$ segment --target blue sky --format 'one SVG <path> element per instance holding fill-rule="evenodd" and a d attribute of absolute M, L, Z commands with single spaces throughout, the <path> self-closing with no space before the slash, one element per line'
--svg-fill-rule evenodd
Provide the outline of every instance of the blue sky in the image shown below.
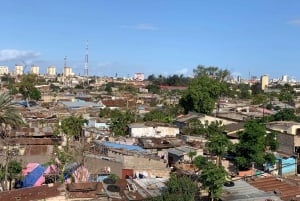
<path fill-rule="evenodd" d="M 166 76 L 176 74 L 192 75 L 192 70 L 200 64 L 207 66 L 211 65 L 230 70 L 233 75 L 240 75 L 244 78 L 248 78 L 249 74 L 259 76 L 265 73 L 271 77 L 279 77 L 287 75 L 300 80 L 300 8 L 300 1 L 296 0 L 283 1 L 279 0 L 180 0 L 46 0 L 0 0 L 1 5 L 0 60 L 0 65 L 8 65 L 11 71 L 16 63 L 25 63 L 29 66 L 33 64 L 39 65 L 43 74 L 49 65 L 55 65 L 59 74 L 62 70 L 65 56 L 67 56 L 67 65 L 72 67 L 76 74 L 83 74 L 86 41 L 89 40 L 89 75 L 108 76 L 131 76 L 137 72 L 142 72 L 147 76 L 151 74 Z"/>

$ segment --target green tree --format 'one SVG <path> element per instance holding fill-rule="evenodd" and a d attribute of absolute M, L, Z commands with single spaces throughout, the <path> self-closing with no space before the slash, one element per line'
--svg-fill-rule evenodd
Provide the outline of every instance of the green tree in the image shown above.
<path fill-rule="evenodd" d="M 207 114 L 211 113 L 214 108 L 215 108 L 215 104 L 217 100 L 221 95 L 226 93 L 227 89 L 227 85 L 226 84 L 215 79 L 207 76 L 201 76 L 191 81 L 188 88 L 184 93 L 180 100 L 180 104 L 184 109 L 185 113 L 192 111 Z"/>
<path fill-rule="evenodd" d="M 230 71 L 226 70 L 228 69 L 223 70 L 218 68 L 219 67 L 212 66 L 206 67 L 203 65 L 198 65 L 196 69 L 193 69 L 194 76 L 197 77 L 203 77 L 208 76 L 213 78 L 222 82 L 225 81 L 226 78 L 230 76 Z"/>
<path fill-rule="evenodd" d="M 99 116 L 99 117 L 104 118 L 116 118 L 121 115 L 122 115 L 122 112 L 121 111 L 117 109 L 103 108 L 104 109 L 100 109 Z"/>
<path fill-rule="evenodd" d="M 150 84 L 146 86 L 146 90 L 147 88 L 149 92 L 155 94 L 159 94 L 160 90 L 160 87 L 158 85 L 152 84 Z"/>
<path fill-rule="evenodd" d="M 228 150 L 231 145 L 231 143 L 224 132 L 225 129 L 224 126 L 217 122 L 212 122 L 207 129 L 209 130 L 208 133 L 208 142 L 206 143 L 206 147 L 210 153 L 217 156 L 217 160 L 216 164 L 219 166 L 222 166 L 222 160 L 221 160 L 224 155 Z"/>
<path fill-rule="evenodd" d="M 193 163 L 196 167 L 198 170 L 198 171 L 202 169 L 207 166 L 208 162 L 208 159 L 202 156 L 199 155 L 195 157 Z"/>
<path fill-rule="evenodd" d="M 198 190 L 196 185 L 189 177 L 185 176 L 180 176 L 173 174 L 171 174 L 171 176 L 167 183 L 166 189 L 163 192 L 161 196 L 156 197 L 147 199 L 147 201 L 194 201 Z"/>
<path fill-rule="evenodd" d="M 273 136 L 272 135 L 268 136 L 268 134 L 266 131 L 265 127 L 254 120 L 252 120 L 245 123 L 245 131 L 241 132 L 238 134 L 240 141 L 237 145 L 236 143 L 235 151 L 236 159 L 238 167 L 240 170 L 247 169 L 251 167 L 251 163 L 254 162 L 256 165 L 261 166 L 266 162 L 266 148 L 270 146 L 272 146 L 272 148 L 276 148 L 275 142 L 273 142 L 269 139 Z M 273 140 L 275 141 L 274 137 Z"/>
<path fill-rule="evenodd" d="M 7 94 L 3 93 L 1 94 L 0 95 L 0 137 L 4 139 L 4 141 L 3 141 L 8 148 L 5 151 L 5 159 L 2 163 L 2 167 L 4 168 L 4 173 L 2 174 L 4 178 L 4 184 L 2 185 L 4 190 L 7 190 L 7 185 L 9 173 L 9 164 L 11 160 L 11 155 L 9 145 L 10 147 L 10 141 L 7 136 L 8 133 L 11 128 L 15 128 L 25 124 L 24 123 L 22 117 L 12 101 L 12 97 Z"/>
<path fill-rule="evenodd" d="M 196 151 L 191 151 L 188 153 L 189 159 L 190 157 L 190 162 L 193 163 L 193 161 L 194 157 L 198 154 L 197 153 Z"/>
<path fill-rule="evenodd" d="M 239 94 L 238 92 L 238 97 L 242 99 L 249 99 L 251 98 L 251 94 L 250 92 L 251 90 L 249 85 L 247 84 L 242 84 L 244 83 L 238 85 L 238 90 Z"/>
<path fill-rule="evenodd" d="M 40 93 L 36 92 L 38 91 L 35 86 L 37 82 L 37 75 L 33 74 L 22 75 L 21 81 L 18 85 L 19 87 L 19 91 L 23 96 L 27 103 L 27 107 L 29 107 L 29 103 L 30 99 L 38 100 L 40 98 Z M 37 97 L 38 99 L 36 99 Z"/>
<path fill-rule="evenodd" d="M 67 140 L 67 150 L 68 152 L 69 144 L 69 139 L 72 138 L 76 139 L 77 140 L 81 136 L 83 125 L 84 127 L 84 123 L 86 123 L 86 120 L 81 116 L 71 116 L 64 118 L 61 122 L 61 128 L 64 134 L 66 134 Z"/>
<path fill-rule="evenodd" d="M 187 122 L 187 123 L 181 131 L 182 134 L 185 135 L 204 135 L 206 133 L 205 130 L 204 126 L 201 122 L 200 120 L 196 119 L 192 119 Z"/>
<path fill-rule="evenodd" d="M 251 86 L 251 90 L 253 95 L 257 95 L 263 93 L 263 91 L 261 87 L 260 83 L 256 83 Z"/>
<path fill-rule="evenodd" d="M 266 105 L 268 101 L 269 100 L 267 95 L 263 94 L 256 94 L 254 97 L 253 95 L 252 104 L 260 105 L 258 104 Z"/>
<path fill-rule="evenodd" d="M 110 128 L 113 134 L 117 136 L 123 136 L 127 134 L 128 128 L 128 124 L 134 122 L 134 114 L 132 113 L 133 112 L 128 111 L 120 113 L 120 115 L 111 119 L 111 123 Z"/>
<path fill-rule="evenodd" d="M 203 169 L 200 176 L 199 175 L 199 180 L 201 183 L 203 188 L 207 190 L 209 194 L 209 196 L 212 201 L 214 200 L 218 200 L 221 196 L 222 192 L 222 188 L 225 182 L 228 175 L 223 166 L 217 166 L 211 162 L 208 162 L 208 163 Z"/>
<path fill-rule="evenodd" d="M 41 98 L 41 94 L 40 90 L 36 89 L 38 88 L 33 88 L 31 92 L 30 91 L 30 95 L 31 99 L 36 100 L 40 100 Z"/>
<path fill-rule="evenodd" d="M 21 162 L 19 162 L 15 160 L 12 160 L 8 162 L 8 164 L 7 173 L 6 174 L 5 172 L 5 167 L 2 166 L 0 169 L 0 178 L 1 184 L 4 179 L 5 179 L 5 175 L 7 174 L 7 179 L 8 179 L 9 185 L 8 191 L 9 190 L 11 190 L 11 184 L 13 180 L 18 179 L 22 176 L 20 174 L 22 170 L 22 166 Z M 1 186 L 5 186 L 4 184 Z"/>

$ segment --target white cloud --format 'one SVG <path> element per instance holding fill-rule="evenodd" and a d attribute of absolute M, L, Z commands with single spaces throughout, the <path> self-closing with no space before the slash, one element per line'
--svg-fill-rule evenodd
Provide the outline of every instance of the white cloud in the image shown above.
<path fill-rule="evenodd" d="M 188 68 L 182 68 L 182 69 L 175 71 L 175 73 L 180 75 L 183 74 L 181 75 L 186 75 L 188 72 Z"/>
<path fill-rule="evenodd" d="M 291 20 L 287 23 L 290 24 L 300 26 L 300 19 L 293 19 L 295 20 Z"/>
<path fill-rule="evenodd" d="M 40 53 L 33 51 L 24 50 L 10 49 L 2 49 L 4 50 L 0 50 L 0 61 L 6 61 L 23 60 L 29 60 L 29 61 L 33 59 L 34 58 L 38 57 L 40 54 Z"/>
<path fill-rule="evenodd" d="M 142 23 L 141 24 L 131 25 L 124 25 L 120 27 L 125 28 L 140 30 L 156 30 L 159 28 L 150 24 L 146 24 Z"/>

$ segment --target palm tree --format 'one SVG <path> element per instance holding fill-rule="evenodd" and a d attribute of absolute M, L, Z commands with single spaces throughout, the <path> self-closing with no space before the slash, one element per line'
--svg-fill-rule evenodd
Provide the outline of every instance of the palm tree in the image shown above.
<path fill-rule="evenodd" d="M 230 147 L 230 142 L 226 135 L 222 133 L 215 135 L 209 137 L 209 141 L 207 142 L 206 146 L 211 154 L 215 154 L 217 157 L 217 159 L 216 164 L 221 167 L 222 163 L 221 159 L 224 154 L 225 154 L 228 149 L 229 145 Z"/>
<path fill-rule="evenodd" d="M 207 148 L 210 153 L 216 155 L 217 157 L 216 165 L 221 166 L 221 159 L 228 149 L 228 148 L 231 144 L 230 140 L 227 137 L 225 133 L 224 135 L 224 126 L 219 122 L 212 122 L 212 123 L 208 125 L 207 130 L 208 137 L 208 141 L 206 145 Z"/>
<path fill-rule="evenodd" d="M 10 129 L 18 127 L 24 124 L 22 117 L 12 101 L 12 97 L 5 93 L 1 93 L 3 94 L 0 94 L 0 135 L 3 140 L 4 138 L 4 142 L 8 147 L 9 145 L 9 139 L 7 139 L 7 135 Z M 5 161 L 3 165 L 4 169 L 5 169 L 4 178 L 4 185 L 2 185 L 6 191 L 7 187 L 8 177 L 8 165 L 10 161 L 9 146 L 5 152 Z"/>

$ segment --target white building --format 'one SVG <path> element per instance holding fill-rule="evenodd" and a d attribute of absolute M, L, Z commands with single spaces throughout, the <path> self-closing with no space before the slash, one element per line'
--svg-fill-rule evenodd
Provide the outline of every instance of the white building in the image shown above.
<path fill-rule="evenodd" d="M 134 76 L 134 80 L 140 81 L 144 81 L 145 77 L 144 78 L 144 73 L 135 73 Z"/>
<path fill-rule="evenodd" d="M 170 126 L 162 124 L 155 123 L 151 123 L 151 125 L 146 123 L 133 123 L 128 125 L 129 129 L 129 135 L 132 137 L 138 138 L 143 137 L 153 137 L 157 138 L 170 137 L 176 137 L 177 134 L 179 134 L 179 129 L 178 127 Z"/>
<path fill-rule="evenodd" d="M 17 65 L 15 65 L 14 74 L 17 75 L 23 75 L 24 69 L 22 65 L 15 64 Z"/>
<path fill-rule="evenodd" d="M 10 74 L 9 73 L 8 66 L 0 66 L 0 75 Z"/>
<path fill-rule="evenodd" d="M 282 78 L 282 82 L 288 82 L 288 76 L 287 75 L 283 75 Z"/>
<path fill-rule="evenodd" d="M 72 76 L 75 74 L 72 72 L 72 68 L 70 67 L 64 67 L 64 70 L 63 75 L 66 77 Z"/>
<path fill-rule="evenodd" d="M 34 74 L 39 75 L 40 71 L 39 73 L 39 66 L 32 65 L 30 71 L 31 74 Z"/>
<path fill-rule="evenodd" d="M 47 69 L 47 75 L 50 76 L 55 76 L 56 74 L 56 67 L 52 66 L 49 66 Z"/>
<path fill-rule="evenodd" d="M 262 75 L 261 78 L 261 89 L 264 90 L 267 88 L 268 88 L 269 80 L 268 76 L 266 75 Z"/>

